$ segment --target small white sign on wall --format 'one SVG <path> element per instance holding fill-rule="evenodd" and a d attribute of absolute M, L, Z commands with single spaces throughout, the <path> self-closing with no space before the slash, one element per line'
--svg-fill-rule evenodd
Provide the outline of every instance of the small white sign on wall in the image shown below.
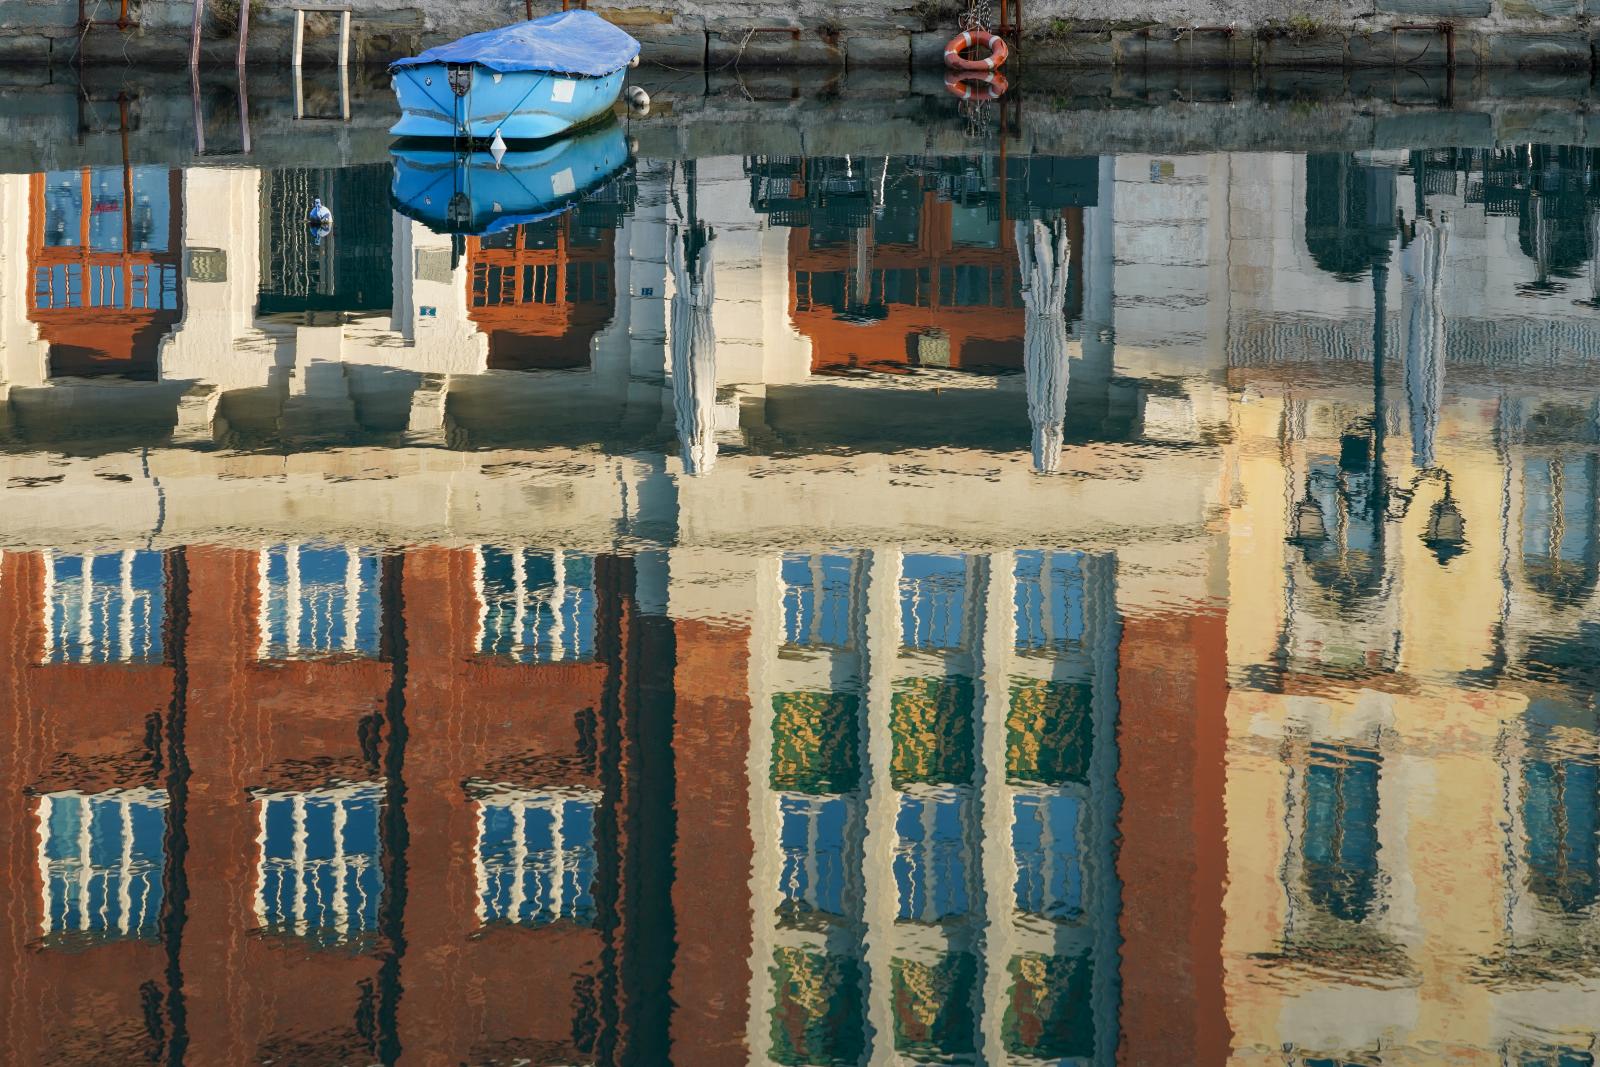
<path fill-rule="evenodd" d="M 558 79 L 553 82 L 550 99 L 554 102 L 571 102 L 574 97 L 576 82 L 568 79 Z"/>
<path fill-rule="evenodd" d="M 575 184 L 571 168 L 566 168 L 551 177 L 553 195 L 564 196 L 574 192 Z"/>

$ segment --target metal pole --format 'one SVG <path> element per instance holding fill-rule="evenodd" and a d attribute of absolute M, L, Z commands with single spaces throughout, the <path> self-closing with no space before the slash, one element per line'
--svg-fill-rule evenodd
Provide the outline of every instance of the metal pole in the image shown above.
<path fill-rule="evenodd" d="M 191 47 L 189 64 L 192 71 L 198 67 L 205 0 L 194 0 Z"/>

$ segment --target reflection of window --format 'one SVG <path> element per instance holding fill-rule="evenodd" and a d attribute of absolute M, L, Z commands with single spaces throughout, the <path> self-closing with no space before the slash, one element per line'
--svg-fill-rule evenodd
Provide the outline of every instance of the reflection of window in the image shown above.
<path fill-rule="evenodd" d="M 891 778 L 896 789 L 910 783 L 965 783 L 972 779 L 975 747 L 973 722 L 975 695 L 974 680 L 965 676 L 902 679 L 895 683 L 891 699 Z"/>
<path fill-rule="evenodd" d="M 510 657 L 529 664 L 594 658 L 596 599 L 594 591 L 594 564 L 591 556 L 571 552 L 485 547 L 480 551 L 483 614 L 479 649 L 483 654 Z"/>
<path fill-rule="evenodd" d="M 1512 1067 L 1595 1067 L 1595 1056 L 1591 1051 L 1565 1046 L 1555 1046 L 1517 1041 L 1505 1049 L 1501 1062 Z"/>
<path fill-rule="evenodd" d="M 908 554 L 903 559 L 899 589 L 900 597 L 902 645 L 907 648 L 937 650 L 958 649 L 964 646 L 967 587 L 967 559 L 963 556 Z"/>
<path fill-rule="evenodd" d="M 1079 827 L 1083 804 L 1079 797 L 1060 792 L 1040 791 L 1015 794 L 1013 798 L 1012 842 L 1017 868 L 1015 886 L 1018 909 L 1024 913 L 1056 920 L 1073 921 L 1083 913 L 1083 873 L 1079 853 Z"/>
<path fill-rule="evenodd" d="M 163 657 L 165 574 L 162 553 L 142 549 L 77 556 L 48 554 L 46 570 L 46 634 L 44 663 L 160 662 Z"/>
<path fill-rule="evenodd" d="M 1089 761 L 1093 750 L 1092 685 L 1087 683 L 1012 677 L 1007 720 L 1007 780 L 1014 782 L 1035 782 L 1056 786 L 1068 782 L 1087 783 Z"/>
<path fill-rule="evenodd" d="M 1095 1055 L 1095 1025 L 1091 1004 L 1094 964 L 1090 957 L 1047 955 L 1031 953 L 1012 958 L 1008 969 L 1013 982 L 1002 1022 L 1004 1048 L 1009 1054 L 1047 1060 L 1086 1058 Z"/>
<path fill-rule="evenodd" d="M 968 793 L 953 788 L 902 795 L 896 823 L 896 841 L 893 868 L 898 891 L 898 918 L 905 921 L 932 922 L 966 913 L 969 907 L 966 849 L 964 831 Z"/>
<path fill-rule="evenodd" d="M 1305 775 L 1305 805 L 1302 873 L 1310 901 L 1340 920 L 1362 922 L 1375 911 L 1379 878 L 1377 818 L 1380 757 L 1374 750 L 1349 746 L 1313 744 Z"/>
<path fill-rule="evenodd" d="M 1567 913 L 1584 910 L 1600 899 L 1600 811 L 1600 768 L 1591 761 L 1569 760 L 1529 760 L 1523 767 L 1523 806 L 1530 888 L 1539 896 Z"/>
<path fill-rule="evenodd" d="M 280 545 L 260 553 L 261 613 L 261 658 L 288 658 L 342 653 L 370 657 L 378 655 L 380 640 L 380 559 L 370 550 L 339 546 Z"/>
<path fill-rule="evenodd" d="M 844 797 L 790 794 L 779 797 L 782 868 L 779 876 L 780 910 L 797 918 L 812 913 L 841 916 L 845 914 L 845 837 L 850 814 L 848 803 Z"/>
<path fill-rule="evenodd" d="M 818 794 L 850 792 L 858 787 L 861 775 L 859 697 L 855 693 L 799 691 L 773 694 L 773 744 L 771 783 L 773 789 Z"/>
<path fill-rule="evenodd" d="M 861 576 L 858 556 L 842 554 L 816 555 L 785 554 L 781 568 L 785 645 L 796 647 L 844 649 L 853 646 L 854 608 L 860 597 Z"/>
<path fill-rule="evenodd" d="M 1084 555 L 1078 552 L 1019 551 L 1016 556 L 1014 573 L 1016 581 L 1015 595 L 1016 649 L 1020 651 L 1050 649 L 1083 642 L 1086 630 Z"/>
<path fill-rule="evenodd" d="M 893 1000 L 895 1005 L 894 1042 L 896 1051 L 916 1058 L 917 1062 L 946 1062 L 949 1057 L 969 1057 L 976 1049 L 976 1016 L 974 1011 L 978 969 L 976 956 L 968 952 L 947 953 L 934 964 L 896 958 L 891 961 Z"/>
<path fill-rule="evenodd" d="M 1006 307 L 1008 303 L 1007 273 L 1002 269 L 973 265 L 940 267 L 940 304 L 947 307 Z"/>
<path fill-rule="evenodd" d="M 164 836 L 168 798 L 163 790 L 142 789 L 89 795 L 73 792 L 47 794 L 39 797 L 39 819 L 45 908 L 42 929 L 44 935 L 84 932 L 105 937 L 155 937 L 163 894 Z"/>
<path fill-rule="evenodd" d="M 356 784 L 308 791 L 259 795 L 262 846 L 256 908 L 259 923 L 270 930 L 333 943 L 376 928 L 383 883 L 379 864 L 381 791 L 376 784 Z"/>
<path fill-rule="evenodd" d="M 488 794 L 479 799 L 479 828 L 476 854 L 479 891 L 478 914 L 480 923 L 503 922 L 534 926 L 566 919 L 583 925 L 592 922 L 595 912 L 592 889 L 595 874 L 594 817 L 599 794 L 566 794 L 515 792 Z"/>
<path fill-rule="evenodd" d="M 771 1020 L 771 1059 L 781 1065 L 856 1064 L 865 1053 L 862 970 L 860 962 L 852 957 L 791 947 L 776 948 L 770 973 L 774 984 L 774 1004 Z"/>
<path fill-rule="evenodd" d="M 133 167 L 126 175 L 122 168 L 99 168 L 88 171 L 56 171 L 44 175 L 46 212 L 44 242 L 47 247 L 80 247 L 86 229 L 89 248 L 98 252 L 166 252 L 170 229 L 169 174 L 165 168 Z M 132 189 L 132 212 L 125 220 L 128 205 L 124 183 Z M 124 248 L 125 230 L 128 247 Z"/>
<path fill-rule="evenodd" d="M 1523 565 L 1530 584 L 1560 605 L 1576 604 L 1593 592 L 1600 571 L 1600 532 L 1595 528 L 1600 521 L 1600 488 L 1596 484 L 1594 456 L 1585 456 L 1566 459 L 1529 459 L 1524 467 L 1523 534 Z"/>

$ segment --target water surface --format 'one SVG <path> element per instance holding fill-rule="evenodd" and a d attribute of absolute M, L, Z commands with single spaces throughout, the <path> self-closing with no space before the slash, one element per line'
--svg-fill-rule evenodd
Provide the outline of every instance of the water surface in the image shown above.
<path fill-rule="evenodd" d="M 389 147 L 371 89 L 347 121 L 325 76 L 296 120 L 284 100 L 205 95 L 127 89 L 0 96 L 8 131 L 77 121 L 77 140 L 17 143 L 0 189 L 0 1045 L 15 1064 L 1468 1064 L 1565 1067 L 1595 1062 L 1600 1001 L 1600 167 L 1580 100 L 1488 97 L 1436 111 L 1407 100 L 1144 97 L 1124 111 L 1042 93 L 975 115 L 933 93 L 785 95 L 753 77 L 738 96 L 664 83 L 654 117 L 594 132 L 584 154 L 462 166 Z M 331 234 L 303 224 L 314 195 L 335 212 Z"/>

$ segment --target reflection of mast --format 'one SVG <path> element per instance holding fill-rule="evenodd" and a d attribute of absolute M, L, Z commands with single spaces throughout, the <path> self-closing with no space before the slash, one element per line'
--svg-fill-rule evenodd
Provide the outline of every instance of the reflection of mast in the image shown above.
<path fill-rule="evenodd" d="M 404 595 L 404 555 L 398 553 L 382 561 L 384 623 L 382 633 L 391 670 L 384 710 L 384 797 L 381 815 L 383 890 L 376 926 L 386 945 L 378 973 L 375 1049 L 383 1063 L 394 1063 L 401 1053 L 398 1012 L 402 992 L 401 967 L 406 948 L 404 921 L 407 896 L 409 829 L 406 808 L 405 758 L 408 736 L 405 708 L 409 660 Z"/>
<path fill-rule="evenodd" d="M 669 248 L 674 281 L 671 317 L 671 368 L 677 431 L 685 473 L 697 476 L 715 465 L 717 450 L 714 432 L 716 374 L 714 326 L 712 322 L 713 286 L 712 245 L 715 234 L 698 220 L 695 161 L 683 163 L 688 211 L 679 240 L 672 241 Z"/>
<path fill-rule="evenodd" d="M 1026 317 L 1024 357 L 1034 467 L 1043 474 L 1059 470 L 1068 387 L 1067 325 L 1064 310 L 1069 265 L 1070 245 L 1064 223 L 1058 219 L 1049 223 L 1020 221 L 1014 223 Z"/>
<path fill-rule="evenodd" d="M 166 865 L 159 933 L 165 950 L 167 993 L 165 1011 L 170 1037 L 165 1046 L 167 1063 L 183 1063 L 188 1043 L 182 962 L 182 941 L 187 918 L 188 886 L 186 864 L 188 850 L 187 809 L 190 769 L 186 739 L 188 678 L 187 643 L 189 624 L 189 581 L 187 550 L 180 547 L 168 555 L 168 588 L 171 599 L 168 636 L 172 668 L 172 687 L 166 727 L 168 813 L 163 847 Z"/>

